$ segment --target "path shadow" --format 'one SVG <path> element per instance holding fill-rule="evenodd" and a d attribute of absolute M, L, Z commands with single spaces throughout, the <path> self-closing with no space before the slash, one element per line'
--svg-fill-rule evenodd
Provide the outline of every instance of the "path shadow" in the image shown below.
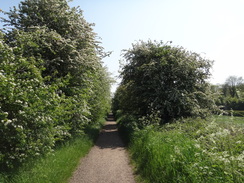
<path fill-rule="evenodd" d="M 113 148 L 111 149 L 120 148 L 124 148 L 125 146 L 122 140 L 119 135 L 117 126 L 115 121 L 114 120 L 113 116 L 108 116 L 107 121 L 101 131 L 97 140 L 96 145 L 97 146 L 102 149 L 107 148 Z"/>
<path fill-rule="evenodd" d="M 115 121 L 113 114 L 109 113 L 111 114 L 108 114 L 107 119 L 107 121 Z"/>

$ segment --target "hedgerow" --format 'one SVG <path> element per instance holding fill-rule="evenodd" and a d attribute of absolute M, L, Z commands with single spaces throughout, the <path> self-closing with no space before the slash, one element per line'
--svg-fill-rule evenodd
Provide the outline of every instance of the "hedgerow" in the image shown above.
<path fill-rule="evenodd" d="M 85 126 L 96 124 L 105 116 L 109 109 L 110 101 L 110 87 L 111 79 L 106 69 L 102 64 L 101 60 L 106 54 L 103 49 L 96 40 L 96 35 L 92 29 L 92 24 L 87 23 L 82 15 L 82 11 L 78 8 L 70 8 L 65 0 L 56 0 L 44 1 L 46 0 L 30 1 L 21 1 L 18 10 L 16 7 L 5 13 L 9 18 L 4 20 L 5 24 L 11 26 L 11 29 L 3 29 L 0 33 L 0 129 L 1 136 L 0 143 L 0 165 L 2 170 L 8 168 L 14 167 L 28 158 L 38 156 L 52 151 L 55 145 L 59 142 L 84 133 Z"/>

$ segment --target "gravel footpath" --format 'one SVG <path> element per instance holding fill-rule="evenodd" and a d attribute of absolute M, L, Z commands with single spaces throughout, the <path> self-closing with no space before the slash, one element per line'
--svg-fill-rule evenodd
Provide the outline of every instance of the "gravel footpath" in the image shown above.
<path fill-rule="evenodd" d="M 81 160 L 80 164 L 74 173 L 72 178 L 70 179 L 69 183 L 135 183 L 134 177 L 133 175 L 131 166 L 129 164 L 128 154 L 127 153 L 124 145 L 118 133 L 116 124 L 112 117 L 108 119 L 110 120 L 106 122 L 98 138 L 97 142 L 86 157 Z"/>

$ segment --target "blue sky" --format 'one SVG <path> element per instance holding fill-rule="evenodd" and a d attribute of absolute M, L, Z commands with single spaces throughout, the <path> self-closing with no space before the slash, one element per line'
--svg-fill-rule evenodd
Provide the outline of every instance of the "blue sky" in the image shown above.
<path fill-rule="evenodd" d="M 108 58 L 104 59 L 104 62 L 113 76 L 118 76 L 119 62 L 122 59 L 121 54 L 123 49 L 129 49 L 133 43 L 139 40 L 147 41 L 149 39 L 167 42 L 172 41 L 172 45 L 178 46 L 182 46 L 188 50 L 200 53 L 207 58 L 215 61 L 213 65 L 211 83 L 224 83 L 227 77 L 231 75 L 242 76 L 244 79 L 244 60 L 243 56 L 244 50 L 244 0 L 149 0 L 74 0 L 69 4 L 72 6 L 79 6 L 84 11 L 83 13 L 86 20 L 91 23 L 95 23 L 94 31 L 102 38 L 102 46 L 108 51 L 113 51 L 112 55 Z M 0 8 L 7 12 L 12 5 L 17 5 L 21 0 L 0 0 Z M 114 91 L 116 86 L 111 89 Z"/>

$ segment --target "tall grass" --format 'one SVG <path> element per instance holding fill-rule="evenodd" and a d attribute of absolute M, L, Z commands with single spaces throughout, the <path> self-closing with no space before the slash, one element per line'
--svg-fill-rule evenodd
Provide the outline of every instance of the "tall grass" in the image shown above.
<path fill-rule="evenodd" d="M 0 171 L 0 183 L 48 183 L 46 182 L 55 183 L 62 183 L 67 182 L 70 177 L 77 166 L 81 157 L 85 156 L 93 144 L 94 140 L 97 136 L 99 131 L 99 126 L 94 127 L 90 127 L 85 130 L 89 135 L 80 136 L 68 141 L 61 145 L 52 153 L 40 158 L 30 160 L 17 169 L 13 170 L 9 172 L 1 173 Z"/>
<path fill-rule="evenodd" d="M 214 119 L 208 121 L 188 119 L 183 122 L 183 121 L 172 124 L 166 124 L 163 128 L 148 127 L 143 130 L 135 132 L 129 148 L 139 174 L 145 182 L 164 183 L 179 183 L 183 182 L 204 183 L 211 183 L 215 182 L 222 183 L 240 183 L 244 182 L 244 147 L 243 143 L 244 135 L 244 128 L 238 125 L 222 124 Z"/>

